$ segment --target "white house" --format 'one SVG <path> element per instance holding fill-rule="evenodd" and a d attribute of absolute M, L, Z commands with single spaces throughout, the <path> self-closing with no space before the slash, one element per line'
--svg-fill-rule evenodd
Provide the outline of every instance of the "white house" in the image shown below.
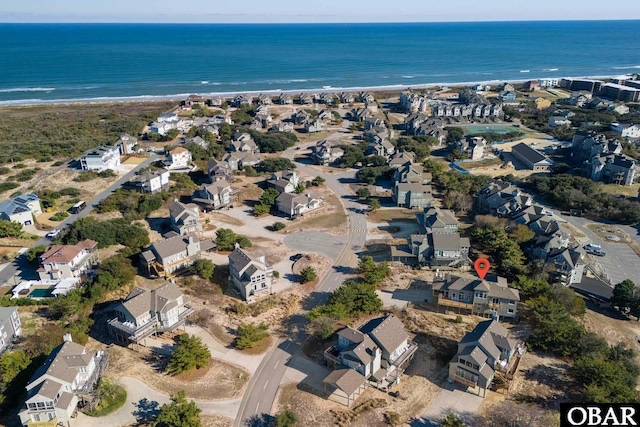
<path fill-rule="evenodd" d="M 164 163 L 167 170 L 190 170 L 192 167 L 192 156 L 189 150 L 182 147 L 176 147 L 170 151 Z"/>
<path fill-rule="evenodd" d="M 275 189 L 281 193 L 290 193 L 294 192 L 299 182 L 299 177 L 295 170 L 286 170 L 282 171 L 273 173 L 267 181 L 267 185 Z"/>
<path fill-rule="evenodd" d="M 319 208 L 321 204 L 321 198 L 313 196 L 309 194 L 281 193 L 276 199 L 276 203 L 278 210 L 293 218 L 300 216 L 309 211 Z"/>
<path fill-rule="evenodd" d="M 100 146 L 86 151 L 80 159 L 82 170 L 101 171 L 109 169 L 116 170 L 120 165 L 120 149 L 116 146 Z"/>
<path fill-rule="evenodd" d="M 566 126 L 571 126 L 572 123 L 570 119 L 566 117 L 560 116 L 551 116 L 548 121 L 548 125 L 552 127 L 558 127 L 568 125 Z"/>
<path fill-rule="evenodd" d="M 86 239 L 74 245 L 54 245 L 49 247 L 39 258 L 41 267 L 37 271 L 41 280 L 53 280 L 73 278 L 80 276 L 93 268 L 98 261 L 97 242 L 89 239 Z"/>
<path fill-rule="evenodd" d="M 23 225 L 30 225 L 34 223 L 34 218 L 42 214 L 40 200 L 36 194 L 28 193 L 0 203 L 0 219 L 19 223 Z"/>
<path fill-rule="evenodd" d="M 209 184 L 204 184 L 198 189 L 194 193 L 192 197 L 192 201 L 203 205 L 209 208 L 216 209 L 221 208 L 230 204 L 233 191 L 230 184 L 224 180 L 219 180 Z"/>
<path fill-rule="evenodd" d="M 202 225 L 199 214 L 200 210 L 198 206 L 193 204 L 184 204 L 175 199 L 169 208 L 170 218 L 170 222 L 172 230 L 179 234 L 184 235 L 191 233 L 202 231 Z"/>
<path fill-rule="evenodd" d="M 468 136 L 463 139 L 456 142 L 456 146 L 458 150 L 466 154 L 470 160 L 478 160 L 483 158 L 484 154 L 484 150 L 487 145 L 487 141 L 481 137 Z"/>
<path fill-rule="evenodd" d="M 128 134 L 124 134 L 116 141 L 115 146 L 117 146 L 119 150 L 121 155 L 124 155 L 133 153 L 138 142 L 137 138 L 132 137 Z"/>
<path fill-rule="evenodd" d="M 0 354 L 10 345 L 15 338 L 21 335 L 21 322 L 18 314 L 17 307 L 0 307 Z"/>
<path fill-rule="evenodd" d="M 270 294 L 271 290 L 273 275 L 273 267 L 267 263 L 265 255 L 253 256 L 247 253 L 236 245 L 234 251 L 229 254 L 229 278 L 235 287 L 241 294 L 243 299 L 248 300 L 253 296 Z"/>
<path fill-rule="evenodd" d="M 142 193 L 153 193 L 168 190 L 170 186 L 170 171 L 147 171 L 133 177 L 129 184 Z"/>
<path fill-rule="evenodd" d="M 632 124 L 611 123 L 611 130 L 620 133 L 622 137 L 624 137 L 633 139 L 640 138 L 640 125 Z"/>
<path fill-rule="evenodd" d="M 65 334 L 64 343 L 55 348 L 50 354 L 44 363 L 35 373 L 27 385 L 27 398 L 19 413 L 19 417 L 23 426 L 36 425 L 70 425 L 70 421 L 76 410 L 80 395 L 91 393 L 95 388 L 107 365 L 107 355 L 102 351 L 88 353 L 84 346 L 72 342 L 71 334 Z"/>

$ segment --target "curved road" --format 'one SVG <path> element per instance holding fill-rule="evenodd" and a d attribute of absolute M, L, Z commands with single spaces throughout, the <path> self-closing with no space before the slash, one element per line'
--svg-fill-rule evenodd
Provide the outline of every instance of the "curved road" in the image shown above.
<path fill-rule="evenodd" d="M 309 247 L 319 242 L 317 237 L 311 237 L 309 232 L 296 233 L 303 237 L 298 244 L 309 252 L 320 252 L 329 256 L 334 260 L 334 268 L 327 272 L 315 289 L 310 306 L 322 303 L 331 291 L 340 286 L 347 277 L 352 267 L 357 264 L 358 257 L 356 253 L 365 246 L 367 225 L 365 214 L 366 205 L 359 203 L 343 184 L 355 180 L 355 170 L 351 169 L 339 174 L 321 175 L 326 180 L 326 184 L 340 199 L 347 213 L 348 231 L 346 238 L 331 236 L 330 242 L 323 242 L 313 249 Z M 270 413 L 289 359 L 295 354 L 306 337 L 304 330 L 298 330 L 289 340 L 281 338 L 265 357 L 249 383 L 240 405 L 239 414 L 234 421 L 234 426 L 251 425 L 254 420 L 258 420 Z M 291 160 L 314 143 L 307 143 L 285 151 L 281 156 Z M 316 169 L 296 161 L 298 170 L 312 177 L 319 175 Z M 341 133 L 337 133 L 326 139 L 337 139 Z M 334 249 L 327 252 L 326 248 L 328 244 Z M 297 235 L 293 235 L 287 238 L 293 239 Z M 322 235 L 315 232 L 316 236 Z"/>

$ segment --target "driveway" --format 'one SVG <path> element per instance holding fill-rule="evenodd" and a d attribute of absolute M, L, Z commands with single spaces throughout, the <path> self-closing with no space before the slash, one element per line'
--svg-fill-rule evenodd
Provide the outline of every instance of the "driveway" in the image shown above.
<path fill-rule="evenodd" d="M 482 397 L 469 393 L 453 384 L 447 383 L 445 387 L 431 404 L 423 416 L 411 423 L 412 426 L 431 427 L 440 426 L 439 420 L 451 412 L 466 421 L 471 420 L 478 412 L 480 406 L 483 401 Z"/>
<path fill-rule="evenodd" d="M 376 293 L 382 301 L 384 307 L 392 307 L 403 308 L 407 306 L 409 302 L 423 302 L 428 296 L 428 292 L 425 290 L 409 290 L 397 289 L 393 291 L 385 290 L 377 290 Z"/>

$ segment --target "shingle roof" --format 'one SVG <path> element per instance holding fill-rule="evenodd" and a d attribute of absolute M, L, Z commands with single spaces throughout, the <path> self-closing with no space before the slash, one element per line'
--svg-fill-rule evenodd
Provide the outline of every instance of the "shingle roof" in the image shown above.
<path fill-rule="evenodd" d="M 85 249 L 92 248 L 97 246 L 97 242 L 87 239 L 74 245 L 54 245 L 49 247 L 40 257 L 41 262 L 44 263 L 53 262 L 68 263 Z"/>
<path fill-rule="evenodd" d="M 183 294 L 176 285 L 170 282 L 168 282 L 154 290 L 150 290 L 138 287 L 133 289 L 121 304 L 136 318 L 146 313 L 160 311 L 164 309 L 168 302 L 177 300 Z"/>
<path fill-rule="evenodd" d="M 17 312 L 17 307 L 0 307 L 0 325 L 1 325 L 11 317 L 14 312 Z"/>
<path fill-rule="evenodd" d="M 179 235 L 156 242 L 149 248 L 162 259 L 168 258 L 182 252 L 186 251 L 189 244 L 190 239 L 194 242 L 199 242 L 199 237 L 194 233 L 186 235 Z"/>
<path fill-rule="evenodd" d="M 94 354 L 86 354 L 85 347 L 76 343 L 70 341 L 66 341 L 52 351 L 45 362 L 36 372 L 31 379 L 30 384 L 36 381 L 41 377 L 46 374 L 50 377 L 65 382 L 72 383 L 78 373 L 77 366 L 83 366 L 82 364 L 91 360 Z"/>
<path fill-rule="evenodd" d="M 352 369 L 344 368 L 346 369 L 337 369 L 331 372 L 322 382 L 333 385 L 349 396 L 350 396 L 364 384 L 366 379 L 362 374 Z"/>
<path fill-rule="evenodd" d="M 445 250 L 443 251 L 460 250 L 461 248 L 461 239 L 459 234 L 457 233 L 434 231 L 430 234 L 432 235 L 433 246 L 435 250 Z"/>
<path fill-rule="evenodd" d="M 362 332 L 370 335 L 376 343 L 389 353 L 391 353 L 397 349 L 404 341 L 408 339 L 408 336 L 401 321 L 396 317 L 392 315 L 371 320 L 359 329 Z"/>
<path fill-rule="evenodd" d="M 526 159 L 533 164 L 538 164 L 536 163 L 544 162 L 548 164 L 552 164 L 552 162 L 543 155 L 533 148 L 526 144 L 521 142 L 512 147 L 512 151 L 517 153 Z"/>

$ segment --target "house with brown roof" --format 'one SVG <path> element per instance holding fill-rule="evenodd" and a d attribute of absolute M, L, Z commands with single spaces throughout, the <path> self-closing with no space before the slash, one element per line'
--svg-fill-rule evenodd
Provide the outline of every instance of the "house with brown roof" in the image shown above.
<path fill-rule="evenodd" d="M 322 200 L 321 198 L 307 194 L 284 193 L 283 191 L 276 199 L 276 205 L 278 210 L 291 218 L 295 218 L 301 216 L 310 211 L 317 209 L 321 206 Z"/>
<path fill-rule="evenodd" d="M 243 299 L 249 302 L 255 301 L 255 296 L 267 295 L 271 294 L 273 275 L 273 267 L 266 261 L 266 256 L 262 254 L 258 255 L 250 254 L 236 245 L 235 249 L 229 255 L 229 279 L 240 293 Z"/>
<path fill-rule="evenodd" d="M 143 265 L 149 274 L 167 277 L 179 270 L 191 266 L 199 257 L 202 252 L 209 251 L 215 248 L 215 243 L 210 239 L 201 240 L 195 233 L 181 235 L 176 235 L 154 243 L 146 250 L 141 253 L 140 257 Z"/>
<path fill-rule="evenodd" d="M 484 279 L 469 275 L 456 275 L 446 274 L 444 278 L 435 280 L 432 285 L 432 295 L 434 302 L 438 308 L 443 307 L 449 310 L 465 310 L 477 315 L 488 317 L 514 319 L 518 316 L 519 290 L 509 287 L 506 278 L 488 274 Z"/>
<path fill-rule="evenodd" d="M 525 351 L 524 344 L 510 338 L 507 331 L 497 320 L 488 320 L 479 323 L 472 331 L 466 334 L 458 344 L 458 351 L 449 364 L 449 380 L 462 384 L 469 391 L 485 398 L 487 389 L 493 385 L 497 388 L 508 388 L 508 384 L 512 379 L 519 363 L 520 357 Z"/>
<path fill-rule="evenodd" d="M 109 333 L 117 343 L 127 345 L 132 343 L 145 345 L 147 338 L 154 334 L 173 332 L 184 325 L 188 316 L 194 312 L 193 308 L 187 304 L 182 293 L 174 283 L 168 282 L 156 289 L 152 290 L 137 287 L 133 289 L 125 299 L 114 308 L 116 316 L 108 321 L 108 327 Z"/>
<path fill-rule="evenodd" d="M 392 315 L 370 320 L 357 330 L 350 327 L 346 327 L 337 332 L 338 338 L 337 344 L 328 348 L 324 353 L 327 365 L 336 369 L 324 379 L 323 383 L 331 388 L 331 394 L 329 398 L 340 403 L 350 406 L 370 383 L 377 388 L 386 389 L 399 381 L 400 376 L 409 365 L 417 349 L 417 344 L 411 341 L 401 321 L 396 317 Z"/>
<path fill-rule="evenodd" d="M 171 229 L 177 233 L 183 235 L 191 233 L 202 232 L 202 225 L 199 214 L 200 210 L 196 204 L 184 204 L 175 199 L 169 208 Z"/>
<path fill-rule="evenodd" d="M 74 245 L 55 245 L 48 247 L 46 251 L 39 257 L 40 265 L 37 271 L 41 280 L 57 280 L 75 278 L 87 273 L 93 269 L 99 261 L 97 249 L 97 242 L 89 239 L 86 239 Z"/>
<path fill-rule="evenodd" d="M 88 352 L 85 347 L 73 342 L 70 334 L 65 334 L 64 343 L 55 348 L 49 355 L 43 365 L 39 367 L 30 380 L 26 387 L 27 397 L 19 413 L 19 417 L 23 426 L 56 427 L 60 425 L 70 426 L 70 421 L 74 414 L 80 399 L 87 401 L 92 407 L 96 404 L 94 391 L 107 366 L 108 357 L 103 351 Z"/>

